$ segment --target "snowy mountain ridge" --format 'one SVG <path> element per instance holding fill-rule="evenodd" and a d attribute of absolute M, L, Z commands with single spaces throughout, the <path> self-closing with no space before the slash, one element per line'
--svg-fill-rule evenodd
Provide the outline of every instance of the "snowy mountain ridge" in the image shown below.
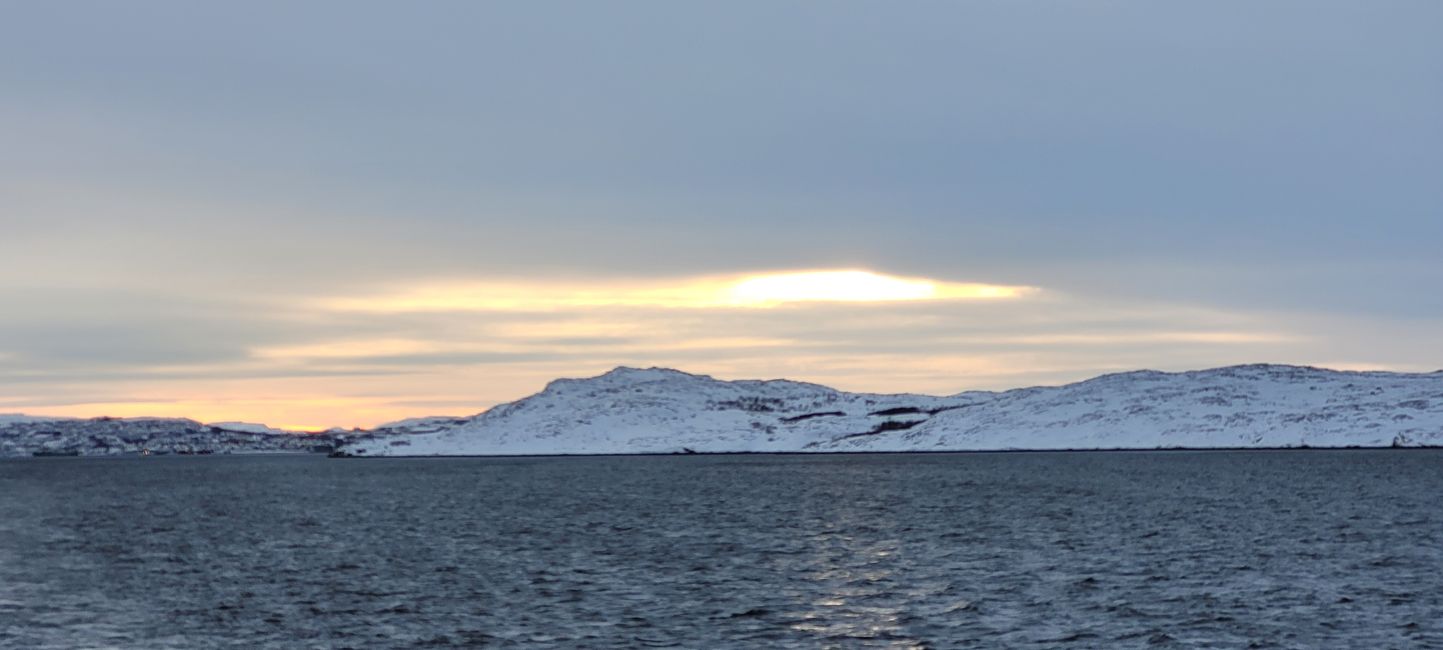
<path fill-rule="evenodd" d="M 1145 370 L 1105 375 L 1073 384 L 993 392 L 971 391 L 949 396 L 850 393 L 815 384 L 785 380 L 721 380 L 664 368 L 618 368 L 594 378 L 554 380 L 536 395 L 498 406 L 473 417 L 420 419 L 426 430 L 409 431 L 404 425 L 387 431 L 415 435 L 370 437 L 343 445 L 342 450 L 353 455 L 492 455 L 741 452 L 943 451 L 947 450 L 1346 447 L 1443 446 L 1443 371 L 1421 374 L 1330 370 L 1303 366 L 1256 364 L 1176 373 Z"/>

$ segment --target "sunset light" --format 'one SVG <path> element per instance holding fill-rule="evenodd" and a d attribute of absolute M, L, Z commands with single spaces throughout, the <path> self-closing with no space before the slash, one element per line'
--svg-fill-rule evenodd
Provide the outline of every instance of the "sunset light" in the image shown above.
<path fill-rule="evenodd" d="M 0 44 L 0 646 L 29 648 L 538 646 L 679 648 L 1259 646 L 1443 648 L 1443 609 L 1435 587 L 1443 436 L 1443 230 L 1440 2 L 407 2 L 45 2 L 6 2 Z"/>
<path fill-rule="evenodd" d="M 859 270 L 841 270 L 767 274 L 750 277 L 735 283 L 728 291 L 733 304 L 747 306 L 766 306 L 792 302 L 877 302 L 952 299 L 1006 298 L 1018 297 L 1026 288 L 975 284 L 946 283 L 922 278 L 906 278 Z"/>
<path fill-rule="evenodd" d="M 792 303 L 844 302 L 855 303 L 917 301 L 1013 299 L 1035 290 L 1031 287 L 951 282 L 927 278 L 894 276 L 865 270 L 816 270 L 686 278 L 669 281 L 550 281 L 452 282 L 431 284 L 368 297 L 343 297 L 329 300 L 324 304 L 333 310 L 382 313 L 456 311 L 551 310 L 596 307 L 715 308 L 766 308 Z"/>

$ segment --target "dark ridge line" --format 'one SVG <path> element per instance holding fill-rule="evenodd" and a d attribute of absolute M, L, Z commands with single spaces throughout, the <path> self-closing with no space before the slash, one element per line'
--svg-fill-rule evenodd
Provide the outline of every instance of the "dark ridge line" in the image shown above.
<path fill-rule="evenodd" d="M 844 416 L 847 414 L 842 411 L 828 411 L 824 412 L 811 413 L 795 416 L 779 418 L 779 421 L 785 423 L 793 423 L 802 421 L 813 418 L 827 416 Z"/>
<path fill-rule="evenodd" d="M 920 414 L 924 412 L 922 408 L 907 406 L 905 407 L 896 407 L 870 412 L 869 411 L 868 416 L 887 416 L 909 414 Z"/>
<path fill-rule="evenodd" d="M 872 430 L 865 432 L 846 434 L 830 439 L 829 443 L 835 443 L 844 440 L 853 438 L 871 436 L 893 431 L 897 431 L 910 429 L 927 421 L 924 419 L 922 420 L 900 421 L 890 420 L 879 423 Z M 819 444 L 817 441 L 806 445 L 808 447 Z"/>

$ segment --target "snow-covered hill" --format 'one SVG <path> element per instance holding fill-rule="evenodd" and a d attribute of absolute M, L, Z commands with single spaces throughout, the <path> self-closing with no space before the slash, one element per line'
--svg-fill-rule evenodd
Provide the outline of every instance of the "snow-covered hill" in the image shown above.
<path fill-rule="evenodd" d="M 969 392 L 947 397 L 847 393 L 819 385 L 789 381 L 724 381 L 674 370 L 619 368 L 595 378 L 555 380 L 537 395 L 496 407 L 472 418 L 424 420 L 427 431 L 416 435 L 374 437 L 343 445 L 343 450 L 356 455 L 462 455 L 735 452 L 934 451 L 946 450 L 1403 446 L 1443 445 L 1443 371 L 1427 374 L 1336 371 L 1299 366 L 1251 365 L 1181 373 L 1142 371 L 1110 375 L 1060 387 L 1036 387 L 1003 392 Z"/>
<path fill-rule="evenodd" d="M 0 413 L 0 428 L 12 424 L 16 424 L 57 421 L 74 419 L 74 418 L 43 416 L 35 416 L 19 413 Z"/>
<path fill-rule="evenodd" d="M 292 432 L 249 423 L 227 423 L 203 424 L 193 420 L 178 418 L 54 418 L 8 414 L 0 417 L 0 456 L 71 455 L 165 454 L 169 453 L 188 454 L 329 451 L 338 440 L 335 435 Z"/>
<path fill-rule="evenodd" d="M 469 418 L 413 418 L 373 429 L 304 434 L 244 423 L 207 424 L 176 418 L 51 418 L 0 413 L 0 457 L 41 454 L 216 453 L 325 450 L 334 445 L 353 455 L 501 455 L 725 452 L 943 451 L 947 450 L 1404 446 L 1443 446 L 1443 373 L 1344 372 L 1298 366 L 1251 365 L 1181 373 L 1142 371 L 1110 375 L 1060 387 L 1036 387 L 1003 392 L 969 392 L 947 397 L 849 393 L 814 384 L 789 381 L 724 381 L 667 369 L 618 368 L 596 378 L 555 380 L 540 393 Z"/>

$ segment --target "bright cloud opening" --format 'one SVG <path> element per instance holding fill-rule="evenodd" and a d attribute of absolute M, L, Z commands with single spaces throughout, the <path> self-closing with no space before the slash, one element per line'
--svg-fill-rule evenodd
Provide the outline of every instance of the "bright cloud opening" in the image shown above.
<path fill-rule="evenodd" d="M 736 282 L 728 289 L 732 304 L 748 306 L 761 306 L 795 302 L 873 302 L 958 299 L 1013 298 L 1028 288 L 978 284 L 949 283 L 922 278 L 906 278 L 859 270 L 817 271 L 767 274 L 749 277 Z"/>
<path fill-rule="evenodd" d="M 956 282 L 888 275 L 864 270 L 818 270 L 680 279 L 667 282 L 646 281 L 624 282 L 553 281 L 531 282 L 476 282 L 450 283 L 408 288 L 383 296 L 335 298 L 325 303 L 332 310 L 374 312 L 524 310 L 545 310 L 566 308 L 622 306 L 677 308 L 763 308 L 803 302 L 839 302 L 856 303 L 943 300 L 988 300 L 1017 298 L 1036 289 L 1030 287 Z"/>
<path fill-rule="evenodd" d="M 933 299 L 937 292 L 936 283 L 929 280 L 900 278 L 863 271 L 815 271 L 816 272 L 781 273 L 751 277 L 736 283 L 730 289 L 730 295 L 735 304 L 749 305 L 809 301 L 831 301 L 856 302 Z"/>

